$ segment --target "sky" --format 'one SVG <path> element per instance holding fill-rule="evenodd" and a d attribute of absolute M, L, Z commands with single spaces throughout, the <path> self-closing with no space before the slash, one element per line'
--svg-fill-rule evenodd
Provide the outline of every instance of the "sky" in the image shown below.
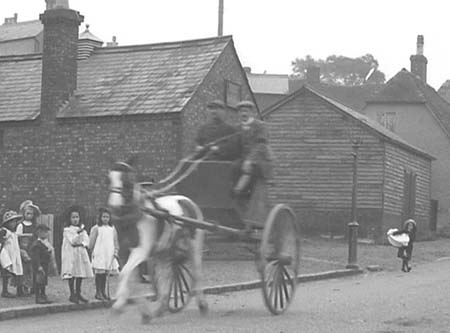
<path fill-rule="evenodd" d="M 373 54 L 388 79 L 404 68 L 410 69 L 410 55 L 415 54 L 417 34 L 423 34 L 425 40 L 424 53 L 428 60 L 428 83 L 437 90 L 450 76 L 450 31 L 449 27 L 450 1 L 446 0 L 312 0 L 224 0 L 224 35 L 232 35 L 238 55 L 243 66 L 250 66 L 253 73 L 292 74 L 291 61 L 309 55 L 315 58 L 325 58 L 332 54 L 356 57 L 369 53 Z M 118 45 L 146 44 L 217 36 L 218 0 L 69 0 L 70 7 L 80 12 L 85 18 L 80 30 L 84 32 L 85 24 L 89 24 L 91 32 L 106 42 L 111 41 L 113 35 L 117 36 Z M 17 13 L 19 21 L 35 20 L 45 9 L 45 0 L 0 0 L 0 21 Z"/>

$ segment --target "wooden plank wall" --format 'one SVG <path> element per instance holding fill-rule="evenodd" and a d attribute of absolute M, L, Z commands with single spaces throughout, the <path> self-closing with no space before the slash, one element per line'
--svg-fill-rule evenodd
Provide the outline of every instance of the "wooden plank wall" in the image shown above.
<path fill-rule="evenodd" d="M 405 169 L 416 173 L 416 194 L 415 211 L 416 219 L 422 220 L 427 224 L 430 216 L 430 199 L 431 177 L 431 161 L 411 153 L 389 143 L 386 145 L 385 182 L 385 212 L 401 216 L 403 208 L 404 184 L 403 174 Z"/>
<path fill-rule="evenodd" d="M 47 225 L 50 229 L 49 234 L 49 241 L 53 247 L 55 243 L 54 240 L 55 231 L 54 226 L 54 215 L 52 214 L 42 214 L 44 215 L 40 215 L 37 219 L 37 223 L 39 224 L 43 224 Z"/>
<path fill-rule="evenodd" d="M 270 133 L 270 144 L 273 150 L 275 159 L 274 170 L 274 184 L 270 192 L 272 203 L 283 202 L 289 204 L 297 211 L 315 211 L 350 212 L 351 202 L 353 166 L 352 148 L 349 138 L 349 133 L 359 136 L 364 142 L 359 150 L 359 183 L 358 208 L 381 209 L 382 205 L 383 172 L 384 164 L 384 144 L 372 133 L 356 122 L 347 117 L 326 102 L 310 92 L 306 90 L 267 116 L 266 120 Z"/>

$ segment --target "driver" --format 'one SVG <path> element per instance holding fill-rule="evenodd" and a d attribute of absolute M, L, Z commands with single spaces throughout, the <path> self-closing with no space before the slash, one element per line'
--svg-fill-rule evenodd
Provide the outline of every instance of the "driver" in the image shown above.
<path fill-rule="evenodd" d="M 197 146 L 196 151 L 200 153 L 205 151 L 208 145 L 212 145 L 213 152 L 210 159 L 214 160 L 231 161 L 238 159 L 240 154 L 239 147 L 239 139 L 237 133 L 238 130 L 226 122 L 226 107 L 222 101 L 218 100 L 214 100 L 207 105 L 209 113 L 207 122 L 199 128 L 196 140 Z"/>

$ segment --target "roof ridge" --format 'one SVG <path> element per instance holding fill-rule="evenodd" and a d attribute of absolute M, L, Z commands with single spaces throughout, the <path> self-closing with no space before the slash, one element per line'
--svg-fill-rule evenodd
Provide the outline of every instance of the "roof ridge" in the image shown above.
<path fill-rule="evenodd" d="M 201 38 L 203 39 L 184 40 L 168 42 L 155 43 L 149 44 L 139 44 L 119 46 L 108 47 L 104 47 L 96 49 L 95 53 L 98 54 L 113 53 L 134 52 L 138 51 L 159 50 L 163 50 L 175 48 L 186 47 L 191 47 L 195 45 L 200 46 L 211 44 L 215 42 L 224 41 L 228 42 L 232 40 L 231 34 L 226 36 L 215 37 Z"/>
<path fill-rule="evenodd" d="M 40 22 L 42 22 L 38 19 L 35 20 L 23 21 L 12 23 L 4 24 L 0 25 L 0 27 L 13 27 L 17 25 L 27 24 Z"/>
<path fill-rule="evenodd" d="M 8 55 L 0 56 L 0 62 L 16 62 L 20 61 L 37 60 L 42 59 L 42 53 L 35 53 L 31 54 L 13 55 Z"/>

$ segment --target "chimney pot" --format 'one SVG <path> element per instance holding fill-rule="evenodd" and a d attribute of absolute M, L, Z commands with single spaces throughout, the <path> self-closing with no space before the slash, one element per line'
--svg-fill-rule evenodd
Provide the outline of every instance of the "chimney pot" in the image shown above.
<path fill-rule="evenodd" d="M 424 47 L 424 36 L 422 35 L 418 35 L 417 38 L 417 50 L 416 54 L 419 55 L 423 55 Z"/>
<path fill-rule="evenodd" d="M 426 83 L 427 81 L 427 58 L 423 55 L 424 43 L 424 36 L 422 35 L 418 35 L 417 38 L 417 49 L 416 54 L 411 56 L 410 58 L 411 64 L 411 73 L 412 73 L 422 80 L 422 81 Z"/>
<path fill-rule="evenodd" d="M 251 67 L 247 66 L 243 67 L 243 68 L 245 72 L 245 73 L 250 74 L 251 74 Z"/>

